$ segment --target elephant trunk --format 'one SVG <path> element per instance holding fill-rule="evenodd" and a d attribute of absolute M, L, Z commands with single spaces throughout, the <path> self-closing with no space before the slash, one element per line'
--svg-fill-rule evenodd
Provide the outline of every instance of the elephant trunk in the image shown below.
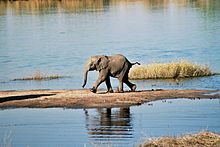
<path fill-rule="evenodd" d="M 90 70 L 86 70 L 84 74 L 84 82 L 82 86 L 84 88 L 87 82 L 87 78 L 88 72 Z"/>

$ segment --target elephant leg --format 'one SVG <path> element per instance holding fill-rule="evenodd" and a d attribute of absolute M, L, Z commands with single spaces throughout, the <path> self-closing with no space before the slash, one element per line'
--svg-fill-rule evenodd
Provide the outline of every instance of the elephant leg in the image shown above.
<path fill-rule="evenodd" d="M 98 78 L 94 84 L 91 90 L 91 92 L 96 93 L 97 89 L 100 84 L 106 80 L 107 76 L 107 72 L 105 70 L 101 70 L 99 73 L 99 77 Z"/>
<path fill-rule="evenodd" d="M 107 76 L 105 81 L 106 83 L 106 84 L 108 91 L 106 92 L 113 93 L 113 90 L 110 82 L 110 78 L 111 77 Z"/>
<path fill-rule="evenodd" d="M 125 78 L 124 76 L 123 82 L 132 90 L 130 91 L 135 91 L 136 89 L 136 85 L 132 83 L 128 80 L 128 75 L 126 74 Z"/>
<path fill-rule="evenodd" d="M 124 92 L 123 89 L 123 81 L 121 80 L 119 80 L 119 83 L 118 92 Z"/>
<path fill-rule="evenodd" d="M 125 81 L 124 81 L 127 86 L 128 84 L 128 87 L 132 90 L 130 91 L 135 91 L 136 89 L 136 85 L 127 80 Z"/>

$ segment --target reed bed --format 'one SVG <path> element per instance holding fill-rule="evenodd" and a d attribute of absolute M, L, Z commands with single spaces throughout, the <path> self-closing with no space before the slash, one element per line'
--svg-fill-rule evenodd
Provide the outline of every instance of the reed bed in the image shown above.
<path fill-rule="evenodd" d="M 207 132 L 207 131 L 205 132 L 200 132 L 196 134 L 191 135 L 187 135 L 178 137 L 162 137 L 157 139 L 153 139 L 149 140 L 144 143 L 138 146 L 141 147 L 219 147 L 220 145 L 220 135 L 212 132 Z"/>
<path fill-rule="evenodd" d="M 209 68 L 208 66 L 195 64 L 191 62 L 185 60 L 181 60 L 181 61 L 166 63 L 152 63 L 152 64 L 136 66 L 132 68 L 131 69 L 129 73 L 129 78 L 132 79 L 136 80 L 151 79 L 158 79 L 181 78 L 200 77 L 205 76 L 209 76 L 213 75 L 213 74 Z"/>
<path fill-rule="evenodd" d="M 64 77 L 57 74 L 49 75 L 48 75 L 41 73 L 43 72 L 37 71 L 32 75 L 28 77 L 20 78 L 13 79 L 15 80 L 13 81 L 22 80 L 34 80 L 39 81 L 46 80 L 50 80 L 63 78 Z"/>

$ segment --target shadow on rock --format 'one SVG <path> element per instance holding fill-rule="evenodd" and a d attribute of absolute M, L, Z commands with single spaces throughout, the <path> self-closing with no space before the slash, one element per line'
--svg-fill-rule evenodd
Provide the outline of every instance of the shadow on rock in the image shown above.
<path fill-rule="evenodd" d="M 30 95 L 25 95 L 15 96 L 11 96 L 0 98 L 0 103 L 7 102 L 7 101 L 20 100 L 29 99 L 38 98 L 44 96 L 51 96 L 56 94 L 32 94 Z"/>

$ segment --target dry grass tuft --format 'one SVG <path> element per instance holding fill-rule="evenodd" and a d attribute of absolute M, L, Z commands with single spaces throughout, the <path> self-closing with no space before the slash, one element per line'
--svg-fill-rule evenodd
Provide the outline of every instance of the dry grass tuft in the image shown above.
<path fill-rule="evenodd" d="M 213 74 L 209 68 L 210 67 L 206 66 L 194 64 L 188 61 L 182 60 L 178 62 L 162 63 L 156 63 L 145 65 L 136 66 L 130 70 L 129 74 L 129 78 L 132 79 L 138 80 L 139 79 L 159 79 L 178 78 L 185 78 L 194 77 L 209 76 L 213 75 Z"/>
<path fill-rule="evenodd" d="M 138 146 L 141 147 L 167 147 L 167 146 L 171 147 L 175 147 L 179 146 L 184 147 L 219 147 L 220 145 L 220 135 L 210 132 L 199 132 L 199 133 L 192 135 L 187 135 L 179 137 L 163 137 L 149 141 L 146 142 Z"/>
<path fill-rule="evenodd" d="M 36 71 L 33 75 L 29 77 L 21 78 L 14 79 L 14 81 L 19 80 L 38 80 L 36 81 L 49 80 L 62 78 L 64 77 L 57 74 L 51 75 L 46 75 L 40 72 L 41 71 Z"/>

